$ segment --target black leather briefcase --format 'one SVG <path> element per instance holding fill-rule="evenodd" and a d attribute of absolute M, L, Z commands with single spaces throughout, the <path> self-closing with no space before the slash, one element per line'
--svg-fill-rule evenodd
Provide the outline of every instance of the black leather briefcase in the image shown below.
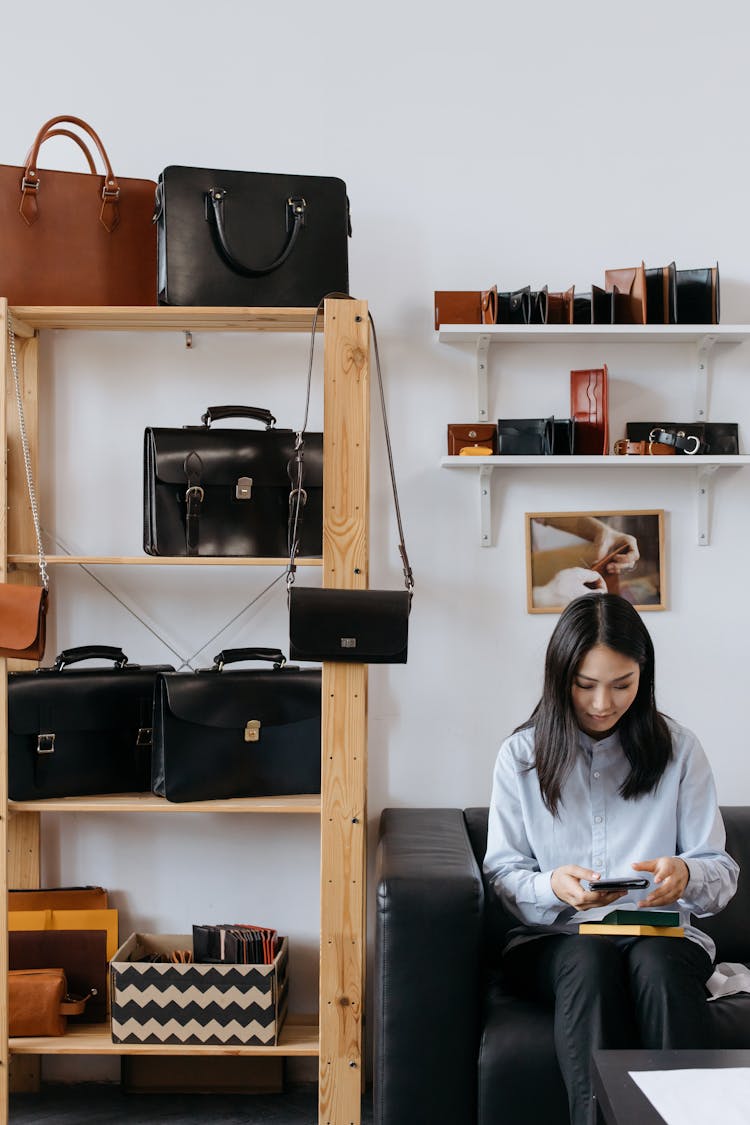
<path fill-rule="evenodd" d="M 55 797 L 148 791 L 150 787 L 152 722 L 155 678 L 158 672 L 174 670 L 169 665 L 145 666 L 130 664 L 121 649 L 107 646 L 84 646 L 60 652 L 53 667 L 8 675 L 8 779 L 10 799 L 19 801 Z M 73 664 L 89 659 L 112 660 L 114 667 L 69 668 Z"/>
<path fill-rule="evenodd" d="M 321 670 L 285 666 L 285 658 L 279 650 L 264 648 L 226 650 L 216 656 L 213 668 L 193 673 L 164 674 L 158 678 L 154 719 L 154 745 L 152 765 L 152 785 L 154 793 L 176 802 L 321 792 Z M 263 659 L 272 663 L 273 668 L 223 670 L 226 664 Z"/>
<path fill-rule="evenodd" d="M 170 165 L 162 173 L 158 182 L 156 212 L 160 303 L 172 305 L 314 307 L 328 293 L 348 293 L 348 238 L 351 233 L 346 185 L 339 178 L 221 170 Z"/>
<path fill-rule="evenodd" d="M 203 425 L 178 428 L 146 428 L 144 443 L 144 549 L 147 554 L 161 556 L 252 557 L 282 558 L 289 555 L 291 464 L 295 454 L 296 433 L 290 429 L 275 429 L 275 418 L 268 410 L 239 406 L 210 407 L 202 417 Z M 302 556 L 319 557 L 322 553 L 322 507 L 323 433 L 305 433 L 303 492 L 299 526 Z M 211 421 L 235 417 L 265 421 L 265 430 L 211 428 Z"/>

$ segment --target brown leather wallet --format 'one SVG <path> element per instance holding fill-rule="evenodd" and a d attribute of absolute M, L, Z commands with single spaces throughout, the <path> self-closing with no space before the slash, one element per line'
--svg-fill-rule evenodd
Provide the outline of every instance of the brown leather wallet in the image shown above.
<path fill-rule="evenodd" d="M 614 454 L 619 455 L 675 455 L 675 450 L 674 446 L 659 442 L 645 441 L 632 441 L 625 438 L 617 440 L 614 444 Z"/>
<path fill-rule="evenodd" d="M 472 423 L 468 424 L 448 424 L 447 431 L 447 446 L 449 455 L 471 455 L 475 449 L 481 449 L 483 454 L 493 455 L 497 453 L 497 428 L 495 424 L 489 423 Z"/>
<path fill-rule="evenodd" d="M 609 270 L 605 270 L 605 290 L 615 293 L 615 323 L 647 324 L 647 291 L 645 266 L 642 261 L 638 267 Z"/>
<path fill-rule="evenodd" d="M 434 291 L 434 314 L 436 331 L 443 324 L 495 324 L 497 313 L 497 286 L 485 291 Z"/>

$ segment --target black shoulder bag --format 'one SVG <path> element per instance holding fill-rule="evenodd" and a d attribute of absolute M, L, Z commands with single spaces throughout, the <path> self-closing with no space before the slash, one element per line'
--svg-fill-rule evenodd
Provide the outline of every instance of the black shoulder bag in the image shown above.
<path fill-rule="evenodd" d="M 290 659 L 306 661 L 329 661 L 367 663 L 407 663 L 408 626 L 414 583 L 404 539 L 386 410 L 376 330 L 372 315 L 368 313 L 378 382 L 398 531 L 405 586 L 404 590 L 365 590 L 295 587 L 295 558 L 299 544 L 302 513 L 304 505 L 304 441 L 310 398 L 313 358 L 317 319 L 323 305 L 322 300 L 316 310 L 313 321 L 303 427 L 297 434 L 296 455 L 290 463 L 291 490 L 290 497 L 289 563 L 287 574 L 287 585 L 290 620 Z"/>

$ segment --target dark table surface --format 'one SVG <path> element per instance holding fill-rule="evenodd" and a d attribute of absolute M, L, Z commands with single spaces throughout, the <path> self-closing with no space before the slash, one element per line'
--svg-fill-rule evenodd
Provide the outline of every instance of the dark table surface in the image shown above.
<path fill-rule="evenodd" d="M 702 1068 L 750 1067 L 750 1050 L 611 1050 L 593 1052 L 593 1086 L 598 1105 L 599 1121 L 611 1125 L 664 1125 L 664 1120 L 629 1075 L 628 1071 L 639 1071 Z"/>

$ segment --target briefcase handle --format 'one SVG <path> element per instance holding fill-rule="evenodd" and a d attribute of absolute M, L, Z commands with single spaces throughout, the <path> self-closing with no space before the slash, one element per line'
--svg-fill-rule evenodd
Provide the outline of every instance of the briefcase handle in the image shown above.
<path fill-rule="evenodd" d="M 68 115 L 61 115 L 48 120 L 40 129 L 34 141 L 28 157 L 21 183 L 21 192 L 20 213 L 28 225 L 32 225 L 39 217 L 38 199 L 41 181 L 37 168 L 39 149 L 56 125 L 66 123 L 75 125 L 90 137 L 101 155 L 106 171 L 101 192 L 102 204 L 99 217 L 101 223 L 110 234 L 119 225 L 119 204 L 120 188 L 102 141 L 92 127 L 80 118 Z"/>
<path fill-rule="evenodd" d="M 300 231 L 305 224 L 305 219 L 307 204 L 303 197 L 297 196 L 287 198 L 285 202 L 286 241 L 277 257 L 270 263 L 264 266 L 250 266 L 236 259 L 229 247 L 224 227 L 223 210 L 225 199 L 229 193 L 224 188 L 212 188 L 204 196 L 204 217 L 209 223 L 213 220 L 217 238 L 218 248 L 226 264 L 238 275 L 251 278 L 267 276 L 282 265 L 288 258 L 297 240 Z"/>
<path fill-rule="evenodd" d="M 128 659 L 122 649 L 114 646 L 94 645 L 76 647 L 62 651 L 56 658 L 54 666 L 55 670 L 62 670 L 65 666 L 89 659 L 112 660 L 117 667 L 123 667 L 128 663 Z"/>
<path fill-rule="evenodd" d="M 267 429 L 273 428 L 277 420 L 268 409 L 234 405 L 225 405 L 223 406 L 210 406 L 201 417 L 202 424 L 208 428 L 213 421 L 229 418 L 248 418 L 265 423 Z"/>
<path fill-rule="evenodd" d="M 258 660 L 272 662 L 275 668 L 281 668 L 286 663 L 286 659 L 281 650 L 270 648 L 260 647 L 235 648 L 224 649 L 214 657 L 214 670 L 221 671 L 224 665 L 239 662 Z"/>
<path fill-rule="evenodd" d="M 96 175 L 96 168 L 94 160 L 88 147 L 82 138 L 71 130 L 62 128 L 58 129 L 53 128 L 47 131 L 42 139 L 41 144 L 55 136 L 63 136 L 67 137 L 76 143 L 82 151 L 87 162 L 90 174 Z M 32 150 L 30 149 L 25 158 L 24 166 L 29 164 Z"/>

